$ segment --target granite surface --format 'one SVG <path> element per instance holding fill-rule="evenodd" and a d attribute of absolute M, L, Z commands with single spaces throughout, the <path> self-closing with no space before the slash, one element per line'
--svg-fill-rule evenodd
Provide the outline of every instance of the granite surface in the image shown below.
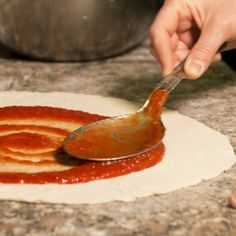
<path fill-rule="evenodd" d="M 52 235 L 80 236 L 85 235 L 103 236 L 122 235 L 179 235 L 236 235 L 236 210 L 231 209 L 229 205 L 229 198 L 232 192 L 236 187 L 236 165 L 229 170 L 215 178 L 201 183 L 197 185 L 159 196 L 153 196 L 139 199 L 133 202 L 114 202 L 105 204 L 89 205 L 66 205 L 38 204 L 4 201 L 0 202 L 0 235 L 23 235 L 27 236 Z M 150 57 L 146 42 L 135 50 L 116 58 L 98 62 L 84 63 L 52 63 L 32 61 L 9 53 L 2 48 L 0 50 L 0 91 L 62 91 L 118 97 L 134 101 L 143 102 L 161 77 L 159 67 L 151 56 Z M 193 82 L 185 81 L 171 94 L 167 106 L 196 119 L 228 136 L 235 150 L 236 146 L 236 127 L 235 123 L 236 111 L 236 74 L 222 62 L 212 66 L 202 79 Z"/>

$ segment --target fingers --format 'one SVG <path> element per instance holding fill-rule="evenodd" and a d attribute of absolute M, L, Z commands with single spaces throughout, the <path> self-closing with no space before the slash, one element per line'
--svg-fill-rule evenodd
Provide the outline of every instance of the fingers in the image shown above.
<path fill-rule="evenodd" d="M 158 14 L 154 22 L 150 28 L 150 37 L 152 42 L 153 52 L 154 56 L 158 59 L 161 65 L 163 73 L 163 75 L 167 75 L 168 74 L 173 70 L 174 66 L 174 56 L 172 50 L 173 45 L 172 38 L 171 36 L 174 34 L 177 28 L 178 24 L 178 15 L 176 10 L 175 12 L 175 9 L 169 7 L 168 4 L 164 4 L 164 5 Z M 169 19 L 170 17 L 171 15 L 171 20 Z"/>
<path fill-rule="evenodd" d="M 176 63 L 176 55 L 175 56 L 174 53 L 176 54 L 178 50 L 181 49 L 180 46 L 179 40 L 177 34 L 174 34 L 170 39 L 172 53 L 174 58 L 174 66 Z M 160 59 L 159 55 L 156 50 L 153 44 L 154 43 L 150 43 L 149 47 L 150 51 L 150 53 L 154 56 L 158 63 L 159 62 L 160 64 Z"/>
<path fill-rule="evenodd" d="M 217 62 L 221 60 L 222 58 L 222 57 L 221 53 L 217 53 L 213 58 L 212 62 Z"/>
<path fill-rule="evenodd" d="M 154 48 L 153 44 L 151 43 L 149 47 L 150 51 L 150 52 L 154 58 L 155 58 L 158 63 L 160 63 L 158 54 L 157 53 Z"/>
<path fill-rule="evenodd" d="M 211 62 L 217 61 L 221 59 L 221 55 L 217 53 L 220 47 L 226 39 L 229 39 L 230 33 L 226 32 L 224 20 L 222 23 L 222 16 L 218 17 L 209 13 L 204 18 L 204 22 L 201 24 L 196 24 L 194 16 L 190 17 L 192 13 L 188 11 L 184 12 L 186 8 L 179 8 L 184 5 L 180 5 L 178 1 L 166 1 L 164 5 L 161 9 L 150 29 L 150 36 L 152 43 L 152 53 L 162 66 L 163 75 L 165 76 L 171 72 L 179 61 L 183 60 L 183 55 L 189 55 L 184 66 L 184 69 L 189 78 L 195 79 L 201 76 L 208 68 Z M 179 48 L 180 42 L 182 42 L 185 46 L 184 50 Z M 236 47 L 236 43 L 233 38 L 231 47 Z"/>
<path fill-rule="evenodd" d="M 236 208 L 236 192 L 234 192 L 231 197 L 230 202 L 230 203 L 233 208 Z"/>
<path fill-rule="evenodd" d="M 190 78 L 195 79 L 201 76 L 207 69 L 212 61 L 213 61 L 216 54 L 220 47 L 224 41 L 222 30 L 220 29 L 219 25 L 220 24 L 213 20 L 204 26 L 202 31 L 200 37 L 190 52 L 187 60 L 184 67 L 185 71 L 185 72 Z"/>

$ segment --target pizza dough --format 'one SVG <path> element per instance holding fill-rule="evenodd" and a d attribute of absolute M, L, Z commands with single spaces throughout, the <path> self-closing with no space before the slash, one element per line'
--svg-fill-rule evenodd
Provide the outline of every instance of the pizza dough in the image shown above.
<path fill-rule="evenodd" d="M 0 184 L 0 200 L 11 200 L 33 202 L 68 203 L 99 203 L 117 200 L 128 201 L 134 200 L 139 197 L 149 196 L 153 194 L 159 194 L 166 193 L 181 188 L 198 183 L 202 180 L 212 178 L 229 168 L 235 163 L 235 156 L 232 148 L 227 138 L 223 135 L 211 129 L 197 121 L 173 111 L 164 111 L 162 118 L 167 130 L 164 140 L 166 148 L 166 153 L 164 158 L 160 163 L 153 167 L 142 171 L 119 177 L 80 184 L 64 185 L 50 184 L 46 185 L 14 184 Z M 64 93 L 41 93 L 19 92 L 0 92 L 0 106 L 19 105 L 28 105 L 30 106 L 41 105 L 81 110 L 111 116 L 130 113 L 138 110 L 139 106 L 130 102 L 120 99 L 88 95 Z"/>

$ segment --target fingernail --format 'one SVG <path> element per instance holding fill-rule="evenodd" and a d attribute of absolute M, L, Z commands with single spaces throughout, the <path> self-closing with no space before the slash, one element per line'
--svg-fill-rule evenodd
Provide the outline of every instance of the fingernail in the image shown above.
<path fill-rule="evenodd" d="M 187 75 L 191 78 L 195 79 L 201 76 L 204 70 L 204 63 L 202 61 L 194 59 L 188 59 L 186 63 L 185 64 L 184 69 Z"/>

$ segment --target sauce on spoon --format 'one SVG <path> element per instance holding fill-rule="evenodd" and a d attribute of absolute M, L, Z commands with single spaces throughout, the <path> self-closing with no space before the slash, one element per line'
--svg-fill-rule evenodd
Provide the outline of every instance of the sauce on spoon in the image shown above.
<path fill-rule="evenodd" d="M 160 118 L 161 112 L 168 95 L 168 91 L 164 90 L 154 90 L 147 102 L 141 110 L 133 114 L 110 118 L 89 124 L 75 131 L 67 137 L 64 143 L 64 150 L 71 155 L 82 159 L 99 160 L 97 161 L 112 160 L 126 158 L 141 154 L 156 147 L 161 143 L 165 130 Z"/>

